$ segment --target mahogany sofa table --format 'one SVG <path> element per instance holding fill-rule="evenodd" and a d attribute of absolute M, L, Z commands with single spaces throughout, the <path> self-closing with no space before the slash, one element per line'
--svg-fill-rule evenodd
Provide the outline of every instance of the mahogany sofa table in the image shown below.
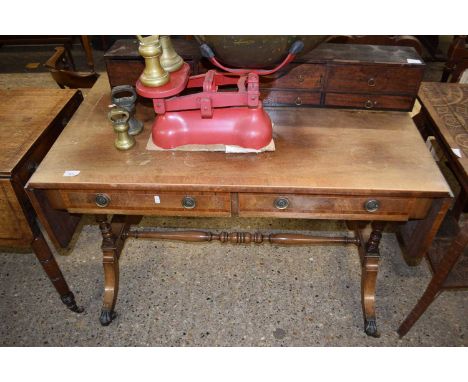
<path fill-rule="evenodd" d="M 48 215 L 59 212 L 67 224 L 72 224 L 65 214 L 96 214 L 103 237 L 104 295 L 100 321 L 105 326 L 113 320 L 118 288 L 119 257 L 127 237 L 133 237 L 256 244 L 263 241 L 278 244 L 352 244 L 357 246 L 362 265 L 362 303 L 366 333 L 376 337 L 375 291 L 380 254 L 379 245 L 385 222 L 418 221 L 413 241 L 404 253 L 408 262 L 417 262 L 425 253 L 449 206 L 451 192 L 409 115 L 401 112 L 376 112 L 323 109 L 271 108 L 269 113 L 273 121 L 276 151 L 259 154 L 228 154 L 221 152 L 147 151 L 146 147 L 154 114 L 150 107 L 137 105 L 137 116 L 145 122 L 145 129 L 131 150 L 122 152 L 115 149 L 113 128 L 107 120 L 110 88 L 103 75 L 93 88 L 71 122 L 65 129 L 31 179 L 27 187 L 30 198 L 55 244 L 65 244 L 67 237 L 58 239 L 52 225 L 48 223 Z M 168 231 L 133 228 L 144 215 L 173 216 L 256 217 L 345 220 L 354 232 L 354 236 L 328 237 L 295 234 L 217 233 L 198 231 Z M 372 222 L 372 232 L 364 242 L 362 232 L 363 222 Z M 74 176 L 65 176 L 67 171 L 80 172 Z M 114 215 L 109 221 L 107 215 Z"/>
<path fill-rule="evenodd" d="M 76 304 L 75 298 L 62 274 L 51 250 L 48 245 L 36 219 L 36 215 L 25 192 L 24 187 L 29 178 L 50 148 L 84 98 L 79 90 L 15 88 L 13 89 L 0 89 L 0 139 L 1 145 L 0 154 L 0 248 L 32 249 L 43 269 L 59 294 L 62 301 L 68 308 L 78 313 L 83 309 Z M 60 226 L 57 232 L 65 231 L 67 226 Z M 51 224 L 55 220 L 51 216 Z"/>

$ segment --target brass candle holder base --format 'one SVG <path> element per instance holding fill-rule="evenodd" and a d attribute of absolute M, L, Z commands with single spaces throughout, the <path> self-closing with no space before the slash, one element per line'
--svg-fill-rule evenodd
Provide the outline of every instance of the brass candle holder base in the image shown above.
<path fill-rule="evenodd" d="M 120 107 L 115 107 L 108 112 L 108 117 L 112 124 L 115 132 L 117 136 L 114 143 L 116 148 L 120 150 L 127 150 L 131 148 L 135 145 L 135 138 L 128 133 L 129 127 L 128 123 L 130 116 L 129 112 Z"/>
<path fill-rule="evenodd" d="M 145 59 L 145 68 L 139 79 L 143 85 L 150 87 L 157 87 L 165 85 L 169 82 L 169 73 L 161 66 L 160 59 L 162 52 L 159 36 L 148 36 L 146 37 L 138 36 L 139 42 L 140 40 L 139 51 L 140 55 Z"/>
<path fill-rule="evenodd" d="M 177 53 L 173 47 L 171 40 L 169 36 L 161 36 L 160 41 L 162 49 L 162 54 L 160 58 L 160 61 L 162 68 L 168 72 L 173 72 L 179 70 L 182 66 L 184 62 L 183 60 Z"/>

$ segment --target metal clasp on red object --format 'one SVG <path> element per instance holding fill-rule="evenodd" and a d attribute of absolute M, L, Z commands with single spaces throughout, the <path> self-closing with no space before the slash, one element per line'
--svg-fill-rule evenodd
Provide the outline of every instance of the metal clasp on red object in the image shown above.
<path fill-rule="evenodd" d="M 259 94 L 260 96 L 259 87 L 259 77 L 257 74 L 253 73 L 249 73 L 248 75 L 247 86 L 247 103 L 249 107 L 257 107 L 259 103 Z"/>
<path fill-rule="evenodd" d="M 201 97 L 200 104 L 201 114 L 202 118 L 211 118 L 213 115 L 212 105 L 211 98 L 207 97 L 203 97 L 202 99 Z"/>
<path fill-rule="evenodd" d="M 157 114 L 164 114 L 166 111 L 165 103 L 165 99 L 153 99 L 153 103 L 154 109 Z"/>

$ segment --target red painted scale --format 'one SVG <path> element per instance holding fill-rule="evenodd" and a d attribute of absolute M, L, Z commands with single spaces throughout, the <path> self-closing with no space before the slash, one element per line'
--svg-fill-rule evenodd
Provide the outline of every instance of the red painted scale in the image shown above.
<path fill-rule="evenodd" d="M 170 73 L 170 79 L 167 84 L 157 87 L 147 87 L 137 80 L 136 87 L 138 94 L 144 97 L 153 99 L 153 104 L 156 116 L 152 129 L 152 139 L 154 144 L 164 149 L 171 149 L 190 144 L 205 145 L 217 144 L 232 145 L 258 150 L 268 145 L 272 139 L 272 126 L 271 121 L 259 98 L 259 74 L 269 74 L 278 70 L 291 61 L 297 52 L 291 53 L 293 47 L 284 61 L 274 69 L 270 70 L 230 69 L 223 66 L 218 62 L 209 48 L 205 47 L 208 51 L 208 59 L 215 65 L 227 71 L 223 73 L 211 70 L 204 74 L 189 77 L 190 71 L 189 65 L 185 63 L 178 71 Z M 201 88 L 200 92 L 184 95 L 179 95 L 183 90 Z M 232 86 L 237 84 L 237 90 L 218 91 L 224 86 Z"/>

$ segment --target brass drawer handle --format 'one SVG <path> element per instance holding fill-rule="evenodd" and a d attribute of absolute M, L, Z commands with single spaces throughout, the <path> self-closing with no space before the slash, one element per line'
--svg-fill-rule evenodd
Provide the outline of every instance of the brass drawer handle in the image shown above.
<path fill-rule="evenodd" d="M 186 209 L 192 209 L 196 207 L 196 202 L 195 198 L 189 196 L 185 196 L 182 200 L 182 206 Z"/>
<path fill-rule="evenodd" d="M 95 200 L 97 206 L 101 208 L 104 208 L 108 206 L 111 200 L 109 196 L 106 194 L 100 193 L 96 195 Z"/>
<path fill-rule="evenodd" d="M 282 210 L 287 208 L 289 205 L 289 201 L 287 198 L 283 197 L 278 197 L 280 198 L 276 198 L 274 202 L 274 206 L 278 209 Z"/>
<path fill-rule="evenodd" d="M 372 100 L 367 100 L 364 105 L 366 109 L 372 109 L 374 106 L 374 102 L 370 101 Z"/>
<path fill-rule="evenodd" d="M 302 101 L 301 97 L 298 96 L 295 100 L 295 104 L 298 106 L 302 105 Z"/>
<path fill-rule="evenodd" d="M 298 75 L 297 78 L 298 82 L 300 83 L 304 82 L 304 76 L 302 75 Z"/>
<path fill-rule="evenodd" d="M 378 210 L 380 207 L 380 203 L 378 200 L 372 199 L 367 201 L 366 202 L 364 206 L 366 211 L 371 213 L 374 212 L 378 211 Z"/>
<path fill-rule="evenodd" d="M 368 86 L 373 87 L 375 86 L 376 82 L 374 78 L 372 77 L 368 79 Z"/>

